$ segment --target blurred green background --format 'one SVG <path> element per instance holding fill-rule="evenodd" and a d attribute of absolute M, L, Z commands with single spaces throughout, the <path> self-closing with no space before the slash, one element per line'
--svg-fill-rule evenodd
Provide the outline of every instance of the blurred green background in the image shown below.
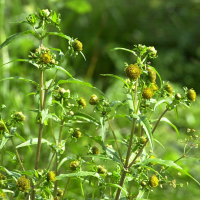
<path fill-rule="evenodd" d="M 10 35 L 32 28 L 25 24 L 10 23 L 22 21 L 30 14 L 37 11 L 37 8 L 54 10 L 61 13 L 61 25 L 63 33 L 79 40 L 83 43 L 83 52 L 87 60 L 85 62 L 82 56 L 68 59 L 63 66 L 75 77 L 91 83 L 106 93 L 111 100 L 123 99 L 122 94 L 121 83 L 115 80 L 100 76 L 100 74 L 112 73 L 120 76 L 125 77 L 124 68 L 124 62 L 132 63 L 136 62 L 134 57 L 129 53 L 121 51 L 110 51 L 115 47 L 122 47 L 132 49 L 134 44 L 144 44 L 147 46 L 154 46 L 158 52 L 158 59 L 152 60 L 152 64 L 157 70 L 165 81 L 169 81 L 175 90 L 183 93 L 182 87 L 194 88 L 198 94 L 200 91 L 200 23 L 200 0 L 170 0 L 166 1 L 154 0 L 68 0 L 48 0 L 44 1 L 34 0 L 0 0 L 0 44 Z M 167 148 L 164 149 L 156 143 L 155 148 L 156 156 L 166 159 L 171 159 L 175 160 L 182 155 L 184 145 L 179 143 L 186 137 L 186 128 L 192 128 L 196 130 L 195 134 L 198 134 L 200 130 L 200 103 L 198 97 L 191 109 L 180 109 L 178 120 L 175 116 L 173 112 L 166 115 L 180 130 L 180 139 L 176 142 L 176 133 L 172 128 L 162 122 L 156 134 L 156 138 Z M 27 111 L 35 108 L 36 99 L 25 95 L 37 89 L 31 85 L 18 81 L 3 81 L 0 86 L 0 103 L 6 104 L 7 108 L 4 115 L 9 115 L 13 110 L 18 111 L 22 111 L 27 115 L 27 120 L 24 126 L 19 132 L 26 138 L 36 137 L 38 127 L 34 123 L 35 115 Z M 150 199 L 199 199 L 199 186 L 191 179 L 183 175 L 176 181 L 184 183 L 189 182 L 189 185 L 183 188 L 177 187 L 175 190 L 173 187 L 167 186 L 162 189 L 157 188 L 150 194 Z M 34 37 L 28 35 L 17 38 L 10 45 L 0 50 L 0 65 L 11 60 L 18 58 L 27 58 L 29 51 L 33 51 L 38 47 L 39 43 Z M 12 76 L 19 76 L 29 78 L 37 81 L 38 73 L 33 66 L 20 62 L 7 65 L 0 68 L 0 79 Z M 184 165 L 190 174 L 200 181 L 199 156 L 199 149 L 193 149 L 190 157 L 177 164 Z M 44 41 L 44 45 L 48 47 L 60 48 L 65 53 L 68 48 L 68 44 L 66 40 L 51 35 L 49 39 Z M 87 88 L 76 86 L 71 86 L 70 90 L 82 94 L 85 98 L 89 98 L 94 91 Z M 119 131 L 119 137 L 121 137 L 121 130 L 127 125 L 124 122 L 114 124 Z M 58 80 L 67 78 L 65 74 L 59 73 Z M 67 148 L 73 152 L 78 152 L 77 148 L 73 150 L 69 148 L 76 148 L 72 145 Z M 8 155 L 5 164 L 8 167 L 10 157 Z M 87 144 L 86 140 L 82 139 L 83 145 Z M 177 177 L 177 173 L 167 175 Z M 48 137 L 45 133 L 43 137 Z M 88 112 L 92 111 L 91 107 Z M 45 152 L 41 155 L 44 156 Z"/>

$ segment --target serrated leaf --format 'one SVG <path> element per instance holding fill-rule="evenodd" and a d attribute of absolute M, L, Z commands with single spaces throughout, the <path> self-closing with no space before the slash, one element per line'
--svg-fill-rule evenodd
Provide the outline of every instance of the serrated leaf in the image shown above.
<path fill-rule="evenodd" d="M 57 84 L 60 85 L 60 84 L 69 83 L 75 83 L 79 84 L 84 85 L 97 90 L 102 94 L 104 95 L 104 93 L 100 90 L 98 88 L 94 87 L 89 83 L 82 81 L 78 79 L 72 78 L 65 80 L 59 80 Z"/>
<path fill-rule="evenodd" d="M 61 180 L 65 179 L 69 177 L 79 177 L 92 176 L 97 178 L 101 178 L 99 174 L 95 172 L 80 171 L 79 172 L 66 174 L 61 174 L 55 178 L 57 179 L 55 180 Z"/>
<path fill-rule="evenodd" d="M 5 146 L 5 145 L 10 138 L 14 136 L 8 133 L 5 133 L 2 140 L 1 139 L 0 150 Z"/>
<path fill-rule="evenodd" d="M 58 170 L 64 163 L 65 162 L 69 160 L 73 160 L 75 158 L 73 157 L 68 156 L 64 158 L 60 161 L 60 162 L 58 166 Z"/>
<path fill-rule="evenodd" d="M 38 138 L 34 138 L 32 139 L 31 139 L 17 146 L 16 147 L 16 148 L 20 148 L 26 146 L 38 144 Z M 49 147 L 52 143 L 44 139 L 43 140 L 42 138 L 41 143 L 46 144 L 47 144 Z"/>
<path fill-rule="evenodd" d="M 122 81 L 128 88 L 129 86 L 126 81 L 122 78 L 118 76 L 111 74 L 99 74 L 102 76 L 106 76 L 113 77 L 117 79 Z"/>
<path fill-rule="evenodd" d="M 61 37 L 67 39 L 67 40 L 71 40 L 71 37 L 68 36 L 60 32 L 49 32 L 45 34 L 45 37 L 49 35 L 53 35 Z"/>
<path fill-rule="evenodd" d="M 130 50 L 125 48 L 115 47 L 117 48 L 113 48 L 112 51 L 117 50 L 121 50 L 126 51 L 132 53 L 136 56 L 138 55 L 132 50 Z M 138 58 L 139 58 L 139 57 L 138 56 Z"/>
<path fill-rule="evenodd" d="M 66 70 L 62 67 L 60 66 L 55 66 L 54 68 L 58 69 L 58 70 L 62 71 L 68 75 L 68 76 L 72 78 L 72 75 Z"/>
<path fill-rule="evenodd" d="M 177 141 L 179 137 L 179 132 L 176 126 L 170 122 L 167 118 L 163 117 L 162 117 L 160 121 L 162 121 L 166 122 L 172 126 L 175 130 L 177 134 Z"/>
<path fill-rule="evenodd" d="M 151 127 L 149 121 L 146 117 L 147 116 L 141 115 L 140 114 L 137 118 L 137 119 L 142 126 L 145 131 L 150 143 L 152 151 L 153 151 L 153 137 L 151 131 Z"/>
<path fill-rule="evenodd" d="M 1 49 L 6 46 L 10 43 L 16 38 L 19 36 L 23 35 L 30 34 L 34 35 L 37 39 L 40 39 L 38 35 L 33 31 L 32 30 L 28 30 L 26 31 L 17 33 L 13 35 L 12 35 L 5 40 L 0 46 L 0 50 Z"/>
<path fill-rule="evenodd" d="M 80 112 L 78 112 L 74 114 L 73 117 L 74 117 L 86 120 L 86 121 L 91 122 L 99 126 L 100 126 L 100 123 L 93 117 L 87 114 Z"/>
<path fill-rule="evenodd" d="M 163 103 L 169 104 L 168 103 L 165 99 L 163 99 L 159 101 L 155 104 L 154 108 L 154 112 L 156 110 L 157 106 L 158 106 Z"/>
<path fill-rule="evenodd" d="M 20 80 L 24 81 L 29 82 L 37 86 L 39 86 L 39 84 L 34 81 L 32 81 L 32 80 L 20 77 L 9 77 L 7 78 L 1 79 L 0 81 L 9 80 L 17 79 Z"/>
<path fill-rule="evenodd" d="M 13 60 L 3 64 L 3 65 L 0 66 L 1 67 L 7 64 L 14 62 L 19 62 L 17 61 L 23 62 L 27 62 L 38 68 L 39 68 L 38 64 L 34 63 L 33 61 L 26 59 L 17 59 Z"/>

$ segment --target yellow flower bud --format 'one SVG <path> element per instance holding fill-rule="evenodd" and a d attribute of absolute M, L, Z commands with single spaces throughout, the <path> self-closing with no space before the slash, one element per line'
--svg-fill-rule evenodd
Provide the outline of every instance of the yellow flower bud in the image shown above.
<path fill-rule="evenodd" d="M 141 71 L 137 64 L 136 62 L 136 64 L 132 65 L 134 64 L 131 64 L 127 67 L 126 67 L 125 71 L 128 78 L 135 80 L 135 79 L 139 78 L 139 77 L 141 73 Z"/>

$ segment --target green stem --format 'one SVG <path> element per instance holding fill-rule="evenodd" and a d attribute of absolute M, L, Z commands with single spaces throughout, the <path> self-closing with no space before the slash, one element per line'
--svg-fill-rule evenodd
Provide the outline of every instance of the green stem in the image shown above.
<path fill-rule="evenodd" d="M 56 153 L 54 152 L 51 159 L 49 164 L 47 170 L 49 170 L 52 163 L 54 157 Z"/>
<path fill-rule="evenodd" d="M 138 79 L 136 79 L 135 87 L 135 91 L 134 102 L 134 106 L 135 104 L 134 111 L 136 115 L 137 113 L 137 107 L 136 109 L 137 105 L 137 89 L 138 83 Z"/>
<path fill-rule="evenodd" d="M 126 175 L 128 167 L 129 161 L 130 158 L 132 145 L 134 132 L 135 132 L 136 118 L 133 118 L 131 133 L 129 141 L 129 144 L 127 152 L 126 159 L 123 172 L 122 173 L 122 174 L 119 185 L 122 187 L 123 187 L 123 185 Z M 115 200 L 119 200 L 121 193 L 121 189 L 118 188 L 117 193 L 115 199 Z"/>
<path fill-rule="evenodd" d="M 134 159 L 130 164 L 128 167 L 129 168 L 133 165 L 142 152 L 144 148 L 149 140 L 147 138 L 147 140 L 137 154 Z M 152 131 L 152 136 L 157 127 L 160 121 L 163 116 L 168 110 L 168 107 L 161 115 L 157 121 Z"/>
<path fill-rule="evenodd" d="M 4 154 L 4 146 L 1 150 L 1 166 L 3 166 L 3 162 Z"/>
<path fill-rule="evenodd" d="M 115 142 L 117 146 L 117 147 L 120 157 L 122 164 L 123 162 L 122 155 L 120 150 L 118 142 L 113 128 L 110 121 L 108 116 L 107 115 L 107 119 L 110 127 L 113 134 L 114 140 L 115 138 Z"/>
<path fill-rule="evenodd" d="M 83 187 L 81 179 L 80 180 L 80 185 L 83 198 L 84 200 L 85 198 Z"/>
<path fill-rule="evenodd" d="M 70 179 L 70 177 L 69 177 L 66 184 L 65 189 L 63 193 L 63 197 L 64 197 L 68 187 Z"/>

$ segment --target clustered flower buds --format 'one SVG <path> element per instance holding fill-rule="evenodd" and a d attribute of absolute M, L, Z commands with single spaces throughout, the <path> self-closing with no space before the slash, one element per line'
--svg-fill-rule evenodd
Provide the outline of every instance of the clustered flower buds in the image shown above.
<path fill-rule="evenodd" d="M 128 78 L 135 80 L 135 79 L 139 78 L 139 77 L 141 73 L 141 71 L 137 64 L 136 62 L 136 64 L 132 65 L 134 64 L 131 64 L 127 67 L 126 67 L 125 71 Z"/>
<path fill-rule="evenodd" d="M 156 175 L 152 175 L 149 180 L 150 186 L 155 187 L 157 187 L 159 183 L 159 181 Z"/>
<path fill-rule="evenodd" d="M 53 171 L 49 171 L 51 172 L 47 173 L 47 181 L 55 182 L 56 181 L 56 177 L 54 172 Z"/>
<path fill-rule="evenodd" d="M 80 161 L 72 161 L 70 164 L 70 169 L 74 171 L 78 168 L 79 168 L 80 163 L 78 162 Z"/>
<path fill-rule="evenodd" d="M 30 180 L 25 177 L 25 175 L 21 177 L 20 177 L 17 182 L 17 184 L 16 184 L 19 190 L 25 193 L 27 193 L 29 191 L 30 187 Z"/>

